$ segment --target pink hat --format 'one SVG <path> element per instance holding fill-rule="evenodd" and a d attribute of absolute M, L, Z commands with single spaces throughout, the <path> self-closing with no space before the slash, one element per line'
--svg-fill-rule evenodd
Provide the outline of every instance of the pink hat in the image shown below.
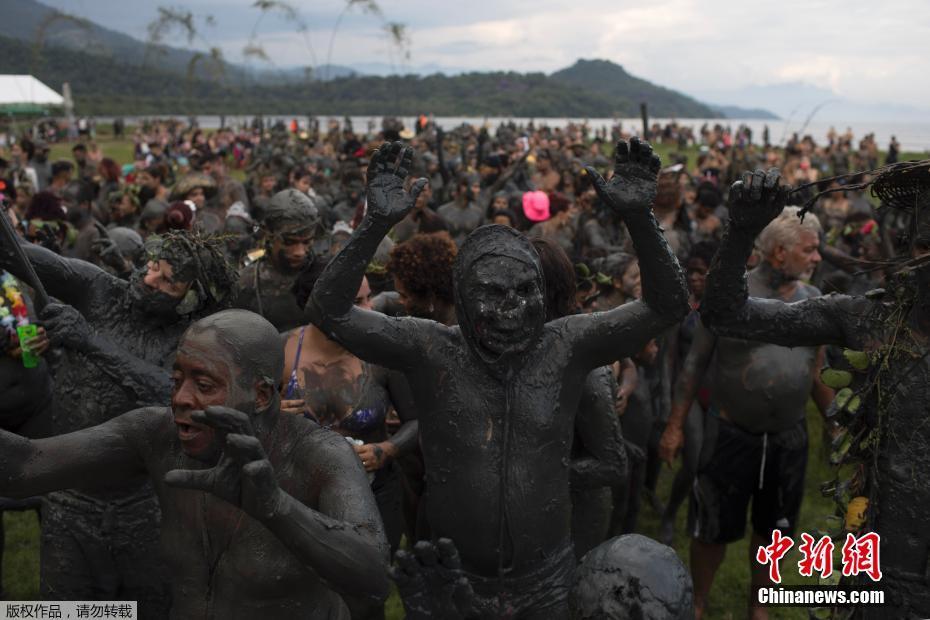
<path fill-rule="evenodd" d="M 530 221 L 537 222 L 548 220 L 550 216 L 550 204 L 548 195 L 542 191 L 530 191 L 523 194 L 522 199 L 523 211 L 525 215 Z"/>

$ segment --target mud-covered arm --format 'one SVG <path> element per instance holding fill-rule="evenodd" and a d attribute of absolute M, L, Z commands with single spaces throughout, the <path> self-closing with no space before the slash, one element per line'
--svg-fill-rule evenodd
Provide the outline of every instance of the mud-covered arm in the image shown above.
<path fill-rule="evenodd" d="M 423 179 L 417 181 L 409 194 L 402 190 L 413 151 L 399 143 L 384 145 L 372 155 L 368 171 L 367 208 L 366 215 L 343 248 L 324 270 L 314 287 L 306 309 L 309 319 L 329 337 L 338 342 L 355 355 L 367 361 L 391 368 L 409 368 L 419 364 L 424 349 L 423 342 L 430 322 L 407 318 L 390 317 L 354 306 L 354 300 L 363 276 L 381 241 L 393 226 L 409 213 L 425 183 Z"/>
<path fill-rule="evenodd" d="M 262 523 L 288 546 L 291 552 L 337 592 L 366 597 L 379 603 L 389 595 L 388 568 L 388 549 L 377 508 L 366 477 L 358 459 L 343 439 L 338 438 L 314 449 L 325 448 L 326 460 L 310 472 L 307 479 L 321 485 L 318 509 L 314 510 L 282 490 L 275 512 Z"/>
<path fill-rule="evenodd" d="M 485 193 L 486 198 L 481 205 L 482 213 L 486 213 L 491 204 L 493 203 L 494 197 L 514 176 L 522 165 L 523 166 L 531 151 L 527 150 L 520 158 L 509 165 L 498 177 L 493 184 L 489 187 Z"/>
<path fill-rule="evenodd" d="M 716 345 L 716 336 L 706 327 L 698 323 L 691 346 L 674 383 L 670 413 L 659 443 L 658 453 L 661 459 L 671 464 L 677 453 L 684 443 L 683 427 L 702 380 L 711 361 Z"/>
<path fill-rule="evenodd" d="M 22 241 L 21 246 L 48 294 L 84 310 L 92 294 L 100 294 L 100 287 L 116 279 L 95 265 L 82 260 L 65 258 L 41 246 Z M 8 271 L 21 280 L 28 283 L 28 274 L 24 273 L 10 248 L 0 247 L 0 268 Z"/>
<path fill-rule="evenodd" d="M 784 346 L 815 346 L 823 344 L 846 344 L 852 318 L 845 310 L 855 305 L 848 296 L 829 296 L 788 303 L 775 299 L 749 298 L 745 265 L 752 251 L 756 236 L 781 213 L 787 199 L 787 192 L 781 184 L 777 168 L 767 172 L 745 173 L 743 179 L 733 184 L 730 191 L 730 217 L 719 249 L 713 260 L 707 277 L 705 293 L 700 310 L 702 321 L 720 335 L 772 343 Z"/>
<path fill-rule="evenodd" d="M 225 407 L 208 407 L 203 411 L 195 411 L 190 415 L 195 422 L 213 427 L 221 444 L 221 455 L 216 465 L 208 469 L 176 469 L 165 473 L 164 482 L 170 486 L 207 492 L 237 507 L 262 524 L 281 541 L 292 554 L 337 592 L 368 597 L 375 601 L 383 601 L 388 593 L 387 566 L 388 550 L 376 505 L 360 462 L 346 442 L 339 435 L 318 433 L 305 435 L 293 449 L 295 479 L 309 487 L 292 493 L 280 486 L 274 468 L 252 426 L 252 415 Z M 303 502 L 316 499 L 315 508 Z"/>
<path fill-rule="evenodd" d="M 103 424 L 71 433 L 43 439 L 31 440 L 0 429 L 0 496 L 22 498 L 70 488 L 86 487 L 90 481 L 94 486 L 116 484 L 130 480 L 146 470 L 144 460 L 134 445 L 132 434 L 145 434 L 153 413 L 149 410 L 139 409 L 114 418 Z"/>
<path fill-rule="evenodd" d="M 609 367 L 600 367 L 589 373 L 585 381 L 575 421 L 575 429 L 584 448 L 582 457 L 571 461 L 570 465 L 571 485 L 576 488 L 594 488 L 617 485 L 626 478 L 628 467 L 627 456 L 623 441 L 621 429 L 614 407 L 615 380 Z"/>
<path fill-rule="evenodd" d="M 392 403 L 402 424 L 391 438 L 386 442 L 391 444 L 393 452 L 391 456 L 395 458 L 409 453 L 417 446 L 419 429 L 418 414 L 409 385 L 405 377 L 400 372 L 390 372 L 388 376 L 388 386 Z"/>
<path fill-rule="evenodd" d="M 607 312 L 566 317 L 566 325 L 572 345 L 573 360 L 596 367 L 636 353 L 651 339 L 684 318 L 688 311 L 688 294 L 683 273 L 656 220 L 651 208 L 656 195 L 656 179 L 661 164 L 649 145 L 632 138 L 628 146 L 623 140 L 615 147 L 615 174 L 608 183 L 592 168 L 586 168 L 601 199 L 622 216 L 633 242 L 641 272 L 643 299 L 623 305 Z"/>
<path fill-rule="evenodd" d="M 708 328 L 699 324 L 695 330 L 693 341 L 674 384 L 672 392 L 671 412 L 668 420 L 667 425 L 681 429 L 708 368 L 716 346 L 716 337 Z"/>
<path fill-rule="evenodd" d="M 40 318 L 53 345 L 66 347 L 83 353 L 87 359 L 134 398 L 138 406 L 152 405 L 166 402 L 171 390 L 171 378 L 167 369 L 132 355 L 127 350 L 103 336 L 94 332 L 80 312 L 70 305 L 51 303 L 41 311 Z"/>

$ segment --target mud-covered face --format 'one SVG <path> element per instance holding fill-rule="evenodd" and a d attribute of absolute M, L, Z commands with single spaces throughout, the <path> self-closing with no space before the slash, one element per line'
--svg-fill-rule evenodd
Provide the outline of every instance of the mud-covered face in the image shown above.
<path fill-rule="evenodd" d="M 187 282 L 176 279 L 173 267 L 168 261 L 162 259 L 158 260 L 150 260 L 147 264 L 147 270 L 142 282 L 148 287 L 153 290 L 159 291 L 179 301 L 186 293 L 190 286 L 190 282 Z"/>
<path fill-rule="evenodd" d="M 500 355 L 524 351 L 533 345 L 545 321 L 545 308 L 542 288 L 538 273 L 530 264 L 513 258 L 494 256 L 488 256 L 475 262 L 470 272 L 465 276 L 463 302 L 464 310 L 475 333 L 475 339 L 481 347 L 494 354 Z"/>
<path fill-rule="evenodd" d="M 214 335 L 209 332 L 188 332 L 179 345 L 172 371 L 173 386 L 171 400 L 171 407 L 182 450 L 187 456 L 209 463 L 216 462 L 220 452 L 215 430 L 209 426 L 196 423 L 190 415 L 195 411 L 202 411 L 210 406 L 225 406 L 249 413 L 255 412 L 255 393 L 242 387 L 236 379 L 239 370 L 226 348 L 219 343 Z"/>
<path fill-rule="evenodd" d="M 164 260 L 148 261 L 146 268 L 134 271 L 130 279 L 129 293 L 133 303 L 147 315 L 161 319 L 174 319 L 178 318 L 177 309 L 178 305 L 190 286 L 190 282 L 181 282 L 174 279 L 174 271 L 170 263 Z"/>
<path fill-rule="evenodd" d="M 281 271 L 288 273 L 299 271 L 312 254 L 313 235 L 305 232 L 282 232 L 272 237 L 271 252 L 272 259 Z"/>

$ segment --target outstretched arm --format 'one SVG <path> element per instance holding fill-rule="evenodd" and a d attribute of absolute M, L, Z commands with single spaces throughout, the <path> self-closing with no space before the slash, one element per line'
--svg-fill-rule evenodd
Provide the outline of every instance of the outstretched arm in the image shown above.
<path fill-rule="evenodd" d="M 438 324 L 417 319 L 389 317 L 377 312 L 356 308 L 353 302 L 365 271 L 380 243 L 394 225 L 404 218 L 412 208 L 427 180 L 419 179 L 408 194 L 403 191 L 403 183 L 412 162 L 413 150 L 397 142 L 383 145 L 373 154 L 368 168 L 367 207 L 366 215 L 345 246 L 324 270 L 313 289 L 307 308 L 309 319 L 327 335 L 364 360 L 388 367 L 404 369 L 417 366 L 423 354 L 425 333 L 435 329 Z"/>
<path fill-rule="evenodd" d="M 787 200 L 787 189 L 781 184 L 779 171 L 773 168 L 766 173 L 760 170 L 744 173 L 743 178 L 731 186 L 729 202 L 730 217 L 719 249 L 712 262 L 700 311 L 703 322 L 718 335 L 768 342 L 785 346 L 815 346 L 823 344 L 846 344 L 852 319 L 860 323 L 864 318 L 854 314 L 863 312 L 862 300 L 841 296 L 826 296 L 789 304 L 777 299 L 749 298 L 745 266 L 752 251 L 756 236 L 782 212 Z"/>
<path fill-rule="evenodd" d="M 622 140 L 616 146 L 614 175 L 608 183 L 591 167 L 586 168 L 586 173 L 592 176 L 597 193 L 603 201 L 621 215 L 629 231 L 639 262 L 642 281 L 643 299 L 603 313 L 566 317 L 567 328 L 573 340 L 572 346 L 573 358 L 580 364 L 597 367 L 634 354 L 665 329 L 681 320 L 688 312 L 688 294 L 683 273 L 660 228 L 651 209 L 657 190 L 656 184 L 660 161 L 648 144 L 633 137 L 628 144 Z"/>
<path fill-rule="evenodd" d="M 52 344 L 65 346 L 84 354 L 86 358 L 135 399 L 138 406 L 166 403 L 171 391 L 171 376 L 167 369 L 135 356 L 105 337 L 94 333 L 81 313 L 69 305 L 52 303 L 43 308 L 40 318 L 47 331 Z"/>
<path fill-rule="evenodd" d="M 139 409 L 114 418 L 103 424 L 75 432 L 39 440 L 31 440 L 0 429 L 0 496 L 22 498 L 64 489 L 87 486 L 92 482 L 94 486 L 116 484 L 129 480 L 145 471 L 144 461 L 134 444 L 132 434 L 152 436 L 147 430 L 155 417 L 151 409 Z"/>
<path fill-rule="evenodd" d="M 102 281 L 108 281 L 115 278 L 95 265 L 82 260 L 65 258 L 47 249 L 21 240 L 21 246 L 48 294 L 77 307 L 83 310 L 91 292 L 98 292 Z M 2 247 L 0 253 L 0 268 L 8 271 L 21 280 L 28 282 L 28 275 L 22 271 L 10 248 Z"/>

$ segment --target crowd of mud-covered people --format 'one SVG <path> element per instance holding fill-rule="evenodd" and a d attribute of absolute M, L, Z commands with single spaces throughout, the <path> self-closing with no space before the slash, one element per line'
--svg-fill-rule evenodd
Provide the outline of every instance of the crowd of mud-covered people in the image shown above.
<path fill-rule="evenodd" d="M 620 128 L 591 130 L 584 125 L 441 129 L 423 116 L 409 129 L 394 119 L 362 128 L 343 123 L 254 122 L 238 129 L 205 130 L 174 120 L 117 128 L 133 146 L 132 161 L 115 161 L 86 130 L 70 146 L 72 158 L 50 161 L 48 143 L 24 135 L 11 143 L 0 161 L 5 225 L 0 240 L 0 381 L 0 509 L 41 511 L 41 596 L 50 600 L 137 600 L 142 618 L 381 618 L 393 579 L 409 618 L 700 618 L 729 543 L 750 536 L 752 550 L 769 545 L 774 532 L 797 536 L 808 458 L 808 404 L 817 405 L 834 461 L 854 471 L 832 491 L 843 517 L 836 536 L 880 532 L 887 606 L 904 616 L 930 614 L 926 561 L 930 546 L 922 512 L 930 498 L 927 405 L 930 280 L 921 257 L 930 252 L 930 185 L 926 167 L 877 167 L 897 161 L 896 141 L 882 162 L 874 138 L 831 132 L 824 143 L 795 135 L 778 148 L 748 128 L 655 126 L 648 133 L 667 156 Z M 643 505 L 662 516 L 658 541 L 636 534 Z M 768 567 L 751 558 L 748 591 L 771 584 Z M 680 460 L 667 496 L 656 491 L 662 463 Z M 668 547 L 690 537 L 690 568 Z M 675 529 L 686 499 L 688 530 Z M 767 615 L 750 594 L 750 615 Z"/>

